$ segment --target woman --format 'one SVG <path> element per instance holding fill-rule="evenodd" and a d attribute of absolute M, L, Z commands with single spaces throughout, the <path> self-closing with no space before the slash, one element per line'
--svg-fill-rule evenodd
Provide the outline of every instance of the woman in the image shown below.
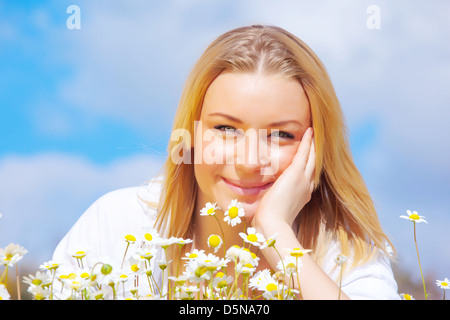
<path fill-rule="evenodd" d="M 324 67 L 312 50 L 297 37 L 278 27 L 257 25 L 235 29 L 220 36 L 207 48 L 194 67 L 188 79 L 174 120 L 173 135 L 168 146 L 169 155 L 165 164 L 163 177 L 149 186 L 154 192 L 149 202 L 157 202 L 153 215 L 145 213 L 147 209 L 136 206 L 135 189 L 121 190 L 102 198 L 90 208 L 56 250 L 54 260 L 63 259 L 65 249 L 72 243 L 88 237 L 96 255 L 118 253 L 117 246 L 106 243 L 106 236 L 112 237 L 141 225 L 154 223 L 157 230 L 166 236 L 194 240 L 180 250 L 174 245 L 167 249 L 168 259 L 178 266 L 182 256 L 191 249 L 208 250 L 208 236 L 212 234 L 222 235 L 228 246 L 242 243 L 242 234 L 248 231 L 247 226 L 265 239 L 277 234 L 276 242 L 283 255 L 295 247 L 306 253 L 302 258 L 302 266 L 294 285 L 303 299 L 398 299 L 397 288 L 388 260 L 390 244 L 379 223 L 373 203 L 362 178 L 353 162 L 348 144 L 343 116 L 331 82 Z M 202 208 L 208 203 L 217 204 L 216 218 L 225 219 L 229 203 L 235 199 L 242 205 L 245 214 L 240 225 L 217 224 L 201 216 Z M 268 248 L 260 251 L 259 270 L 266 269 L 276 270 L 279 259 L 277 252 Z M 338 253 L 348 257 L 344 275 L 339 286 L 335 259 Z"/>

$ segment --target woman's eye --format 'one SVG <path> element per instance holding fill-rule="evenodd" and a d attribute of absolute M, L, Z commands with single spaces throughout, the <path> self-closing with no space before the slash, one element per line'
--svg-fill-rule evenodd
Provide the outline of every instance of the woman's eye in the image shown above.
<path fill-rule="evenodd" d="M 292 134 L 288 133 L 288 132 L 276 130 L 271 132 L 271 136 L 274 137 L 283 138 L 292 139 L 295 137 Z"/>
<path fill-rule="evenodd" d="M 222 131 L 226 133 L 233 133 L 237 131 L 237 129 L 231 126 L 225 125 L 217 125 L 219 126 L 215 126 L 214 128 L 220 131 Z"/>

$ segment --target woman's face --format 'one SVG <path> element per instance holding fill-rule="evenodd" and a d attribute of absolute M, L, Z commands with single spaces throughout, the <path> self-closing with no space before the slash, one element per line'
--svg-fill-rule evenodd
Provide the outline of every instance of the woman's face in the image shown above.
<path fill-rule="evenodd" d="M 225 211 L 232 199 L 236 199 L 244 205 L 246 221 L 251 221 L 262 197 L 275 181 L 290 164 L 304 133 L 311 123 L 309 102 L 301 84 L 297 80 L 279 75 L 266 75 L 254 73 L 233 73 L 228 72 L 220 74 L 212 83 L 205 94 L 200 120 L 197 124 L 194 143 L 194 169 L 199 188 L 196 208 L 200 209 L 208 202 L 216 203 Z"/>

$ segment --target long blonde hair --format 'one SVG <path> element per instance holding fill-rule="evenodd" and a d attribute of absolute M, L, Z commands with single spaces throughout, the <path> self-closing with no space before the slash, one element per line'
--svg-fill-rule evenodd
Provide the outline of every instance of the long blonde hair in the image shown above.
<path fill-rule="evenodd" d="M 194 134 L 194 122 L 199 120 L 205 94 L 209 86 L 219 74 L 225 71 L 236 72 L 278 74 L 297 79 L 303 87 L 309 99 L 316 146 L 316 155 L 315 188 L 310 201 L 301 211 L 295 222 L 298 238 L 303 247 L 313 249 L 313 257 L 319 262 L 327 251 L 327 244 L 334 240 L 339 241 L 342 254 L 351 255 L 355 263 L 366 260 L 371 256 L 374 247 L 385 250 L 386 241 L 392 245 L 380 225 L 374 205 L 362 177 L 353 161 L 348 141 L 346 125 L 339 102 L 330 79 L 324 66 L 314 52 L 300 39 L 280 27 L 255 25 L 235 29 L 225 33 L 212 42 L 194 66 L 187 80 L 174 121 L 173 129 L 185 129 L 188 134 L 182 138 L 184 144 L 171 140 L 168 145 L 169 155 L 165 164 L 164 182 L 158 212 L 157 227 L 166 231 L 166 236 L 189 238 L 192 236 L 192 221 L 198 187 L 194 174 L 193 162 L 186 161 L 179 163 L 173 162 L 172 155 L 188 150 L 187 154 L 183 154 L 185 160 L 194 159 L 191 145 Z"/>

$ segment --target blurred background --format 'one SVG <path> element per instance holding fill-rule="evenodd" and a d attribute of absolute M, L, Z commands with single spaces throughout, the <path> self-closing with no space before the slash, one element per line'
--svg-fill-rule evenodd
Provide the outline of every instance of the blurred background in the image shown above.
<path fill-rule="evenodd" d="M 192 66 L 209 43 L 219 35 L 235 27 L 252 24 L 273 24 L 284 28 L 302 38 L 322 59 L 332 79 L 346 117 L 354 159 L 370 189 L 383 226 L 399 252 L 394 268 L 400 292 L 412 293 L 416 299 L 424 298 L 414 243 L 413 223 L 399 218 L 409 209 L 418 211 L 429 223 L 417 225 L 417 237 L 422 265 L 427 278 L 427 288 L 435 299 L 442 299 L 442 293 L 435 288 L 435 280 L 450 276 L 450 142 L 450 16 L 450 2 L 443 0 L 418 1 L 344 0 L 293 1 L 249 0 L 182 0 L 148 1 L 128 0 L 14 1 L 0 0 L 0 215 L 0 247 L 5 248 L 10 242 L 22 245 L 28 252 L 19 264 L 21 274 L 35 273 L 41 263 L 50 260 L 55 246 L 92 202 L 105 193 L 118 188 L 140 185 L 157 173 L 165 158 L 173 118 L 184 82 Z M 10 272 L 9 284 L 14 298 L 14 273 Z"/>

